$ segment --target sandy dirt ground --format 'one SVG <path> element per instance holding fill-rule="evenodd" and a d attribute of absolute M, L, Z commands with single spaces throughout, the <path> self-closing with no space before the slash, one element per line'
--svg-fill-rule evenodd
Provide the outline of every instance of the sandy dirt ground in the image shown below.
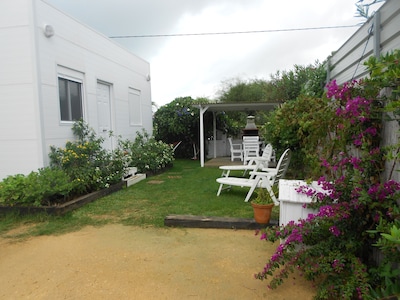
<path fill-rule="evenodd" d="M 58 236 L 36 237 L 20 242 L 0 238 L 0 299 L 164 299 L 288 299 L 312 299 L 313 293 L 310 283 L 298 278 L 292 279 L 276 290 L 268 290 L 266 281 L 255 280 L 253 275 L 262 269 L 267 259 L 273 252 L 275 246 L 259 239 L 252 230 L 196 229 L 164 228 L 160 229 L 131 227 L 119 225 L 108 225 L 100 228 L 87 227 L 79 231 Z"/>

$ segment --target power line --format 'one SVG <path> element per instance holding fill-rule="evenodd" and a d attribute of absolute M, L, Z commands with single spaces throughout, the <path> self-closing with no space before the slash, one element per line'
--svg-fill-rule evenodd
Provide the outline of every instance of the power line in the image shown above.
<path fill-rule="evenodd" d="M 221 32 L 215 32 L 193 33 L 188 33 L 166 34 L 160 34 L 138 35 L 128 35 L 110 36 L 109 38 L 143 38 L 166 37 L 171 37 L 194 36 L 217 35 L 223 35 L 244 34 L 265 33 L 286 32 L 301 31 L 320 30 L 333 29 L 350 28 L 355 27 L 359 27 L 363 24 L 358 24 L 354 25 L 350 25 L 332 26 L 314 27 L 298 28 L 280 29 L 260 30 L 243 31 Z"/>

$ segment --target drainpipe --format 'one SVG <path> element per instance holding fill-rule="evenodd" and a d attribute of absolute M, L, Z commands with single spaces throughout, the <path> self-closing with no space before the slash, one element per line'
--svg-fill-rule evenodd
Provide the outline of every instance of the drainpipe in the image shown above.
<path fill-rule="evenodd" d="M 40 145 L 39 156 L 38 158 L 41 162 L 39 167 L 45 167 L 47 160 L 47 156 L 45 139 L 44 134 L 45 130 L 44 129 L 43 96 L 42 91 L 42 81 L 40 59 L 38 28 L 39 25 L 37 15 L 38 15 L 37 0 L 32 0 L 32 11 L 31 28 L 33 36 L 33 41 L 32 39 L 33 47 L 33 60 L 35 72 L 35 78 L 33 82 L 36 92 L 34 99 L 36 103 L 38 111 L 38 124 L 37 128 L 38 132 L 38 138 Z"/>

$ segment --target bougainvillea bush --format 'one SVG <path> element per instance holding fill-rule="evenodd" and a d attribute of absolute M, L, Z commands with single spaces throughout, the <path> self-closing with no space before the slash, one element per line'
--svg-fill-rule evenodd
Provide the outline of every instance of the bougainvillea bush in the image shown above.
<path fill-rule="evenodd" d="M 298 192 L 312 197 L 315 201 L 310 206 L 316 208 L 318 212 L 296 222 L 291 222 L 284 226 L 270 227 L 260 232 L 261 239 L 273 242 L 280 241 L 280 245 L 264 267 L 255 277 L 262 280 L 270 279 L 269 288 L 277 288 L 289 274 L 295 271 L 314 283 L 316 290 L 316 299 L 374 299 L 397 294 L 400 290 L 398 263 L 400 259 L 400 249 L 398 242 L 399 208 L 398 204 L 400 183 L 391 179 L 381 179 L 386 158 L 396 159 L 391 153 L 399 153 L 397 144 L 386 148 L 381 146 L 381 126 L 386 107 L 398 107 L 398 93 L 382 94 L 382 88 L 389 87 L 398 92 L 400 68 L 397 61 L 397 68 L 393 68 L 393 56 L 399 56 L 399 52 L 395 52 L 383 58 L 378 63 L 372 59 L 369 63 L 371 78 L 358 81 L 352 81 L 340 86 L 334 81 L 327 86 L 327 96 L 334 126 L 330 132 L 334 132 L 335 147 L 330 147 L 332 155 L 325 157 L 320 157 L 323 173 L 318 182 L 324 192 L 320 193 L 306 186 L 298 188 Z M 392 67 L 381 66 L 386 63 Z"/>

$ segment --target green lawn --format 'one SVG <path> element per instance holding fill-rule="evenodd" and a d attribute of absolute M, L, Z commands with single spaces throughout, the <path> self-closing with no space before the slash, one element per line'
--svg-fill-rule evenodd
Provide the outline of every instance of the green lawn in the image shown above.
<path fill-rule="evenodd" d="M 165 216 L 172 214 L 185 214 L 211 216 L 253 218 L 253 213 L 250 203 L 245 203 L 244 199 L 248 189 L 235 187 L 230 191 L 223 191 L 219 197 L 215 196 L 219 185 L 214 180 L 221 175 L 221 171 L 216 167 L 207 167 L 201 168 L 198 161 L 186 160 L 176 160 L 173 167 L 161 174 L 150 177 L 125 189 L 103 198 L 97 200 L 63 216 L 49 216 L 44 214 L 33 216 L 23 216 L 9 215 L 1 216 L 0 235 L 10 237 L 22 237 L 34 235 L 59 234 L 79 229 L 87 225 L 98 226 L 110 223 L 120 223 L 126 225 L 162 227 L 164 223 Z M 277 217 L 279 208 L 275 208 L 274 216 Z"/>

